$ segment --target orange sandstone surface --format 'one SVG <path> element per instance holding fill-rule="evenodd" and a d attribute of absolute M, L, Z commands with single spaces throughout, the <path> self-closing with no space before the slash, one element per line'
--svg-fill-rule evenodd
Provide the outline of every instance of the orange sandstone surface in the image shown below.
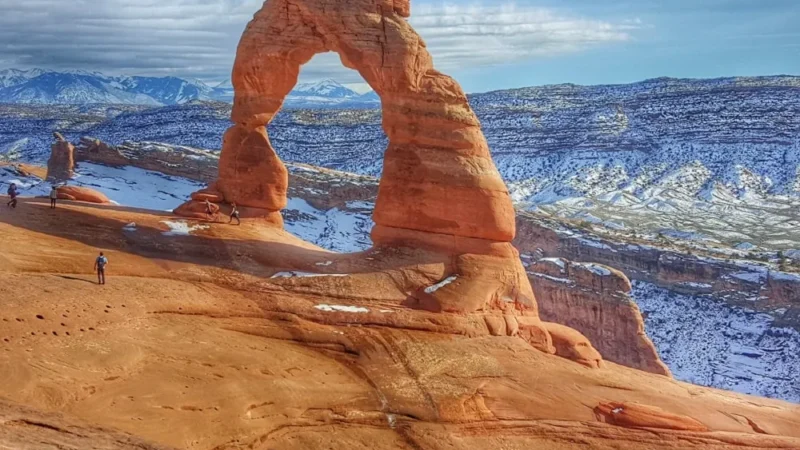
<path fill-rule="evenodd" d="M 387 246 L 351 256 L 330 253 L 253 219 L 239 227 L 190 221 L 146 211 L 71 202 L 52 212 L 46 200 L 22 200 L 17 210 L 0 214 L 0 380 L 0 447 L 39 448 L 25 440 L 47 432 L 55 442 L 80 438 L 95 444 L 67 443 L 51 448 L 142 448 L 146 445 L 196 449 L 228 448 L 455 449 L 494 448 L 524 449 L 800 448 L 800 406 L 695 386 L 609 362 L 586 364 L 555 354 L 534 348 L 524 332 L 525 320 L 487 306 L 470 313 L 414 309 L 422 286 L 440 286 L 459 265 L 445 252 Z M 90 269 L 98 250 L 109 255 L 108 285 L 97 287 Z M 587 343 L 567 327 L 551 327 L 557 352 L 572 340 Z M 596 360 L 583 344 L 577 351 L 582 359 Z M 48 422 L 40 416 L 56 413 L 67 417 Z M 89 425 L 57 425 L 65 421 Z"/>
<path fill-rule="evenodd" d="M 40 423 L 44 431 L 88 436 L 89 442 L 54 444 L 51 448 L 102 448 L 82 425 L 64 428 L 37 421 L 40 415 L 57 413 L 110 431 L 96 435 L 132 449 L 152 445 L 125 442 L 124 432 L 157 445 L 191 449 L 523 449 L 800 448 L 800 406 L 703 388 L 605 361 L 585 334 L 563 325 L 542 322 L 528 276 L 511 242 L 515 235 L 514 209 L 465 95 L 456 82 L 435 70 L 424 43 L 406 21 L 411 9 L 408 0 L 268 0 L 244 33 L 234 68 L 234 126 L 225 134 L 217 181 L 175 212 L 191 219 L 111 206 L 72 202 L 52 211 L 43 200 L 23 200 L 18 209 L 0 215 L 0 339 L 0 431 Z M 374 248 L 360 254 L 336 255 L 299 240 L 281 229 L 289 175 L 271 145 L 265 127 L 296 82 L 301 64 L 322 51 L 337 51 L 345 66 L 356 69 L 381 97 L 389 143 L 375 211 Z M 223 206 L 236 201 L 246 219 L 241 227 L 198 221 L 207 200 Z M 99 250 L 109 256 L 108 285 L 96 286 L 91 266 Z M 11 442 L 0 433 L 1 446 L 36 445 L 38 435 L 21 444 L 19 431 Z"/>

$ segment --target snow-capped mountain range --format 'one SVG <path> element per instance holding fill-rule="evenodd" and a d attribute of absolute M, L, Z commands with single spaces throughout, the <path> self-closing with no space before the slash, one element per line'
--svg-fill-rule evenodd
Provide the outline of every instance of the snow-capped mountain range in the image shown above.
<path fill-rule="evenodd" d="M 68 104 L 72 105 L 109 104 L 160 106 L 182 104 L 196 100 L 208 100 L 231 101 L 233 97 L 233 88 L 229 80 L 212 87 L 202 81 L 173 77 L 109 76 L 97 72 L 77 71 L 51 71 L 40 69 L 21 70 L 15 69 L 0 70 L 0 103 L 23 104 Z M 373 93 L 361 95 L 333 80 L 325 80 L 320 82 L 299 84 L 287 98 L 286 106 L 307 107 L 345 107 L 362 104 L 362 106 L 377 105 L 379 98 Z"/>

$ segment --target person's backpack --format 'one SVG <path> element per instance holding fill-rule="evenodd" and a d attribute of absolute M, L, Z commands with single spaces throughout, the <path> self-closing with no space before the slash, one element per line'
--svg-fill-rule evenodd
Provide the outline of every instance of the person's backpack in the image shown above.
<path fill-rule="evenodd" d="M 10 185 L 7 191 L 7 194 L 11 196 L 12 195 L 16 194 L 16 189 L 14 185 Z"/>
<path fill-rule="evenodd" d="M 97 262 L 98 268 L 103 269 L 108 262 L 107 258 L 104 256 L 100 256 L 97 258 Z"/>

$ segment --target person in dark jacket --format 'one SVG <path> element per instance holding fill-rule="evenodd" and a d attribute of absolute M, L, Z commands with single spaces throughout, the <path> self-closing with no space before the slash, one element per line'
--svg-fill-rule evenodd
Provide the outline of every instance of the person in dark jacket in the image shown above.
<path fill-rule="evenodd" d="M 10 198 L 9 202 L 7 202 L 7 206 L 9 206 L 13 208 L 16 208 L 17 204 L 17 199 L 18 193 L 16 184 L 12 183 L 11 184 L 8 189 L 7 194 L 8 194 Z"/>

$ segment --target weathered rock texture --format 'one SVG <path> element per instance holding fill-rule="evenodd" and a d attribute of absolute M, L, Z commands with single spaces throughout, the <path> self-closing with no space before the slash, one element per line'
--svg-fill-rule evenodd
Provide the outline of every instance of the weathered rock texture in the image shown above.
<path fill-rule="evenodd" d="M 78 162 L 84 161 L 112 166 L 131 166 L 195 180 L 209 182 L 216 178 L 218 170 L 218 158 L 214 153 L 198 149 L 147 142 L 125 142 L 118 146 L 112 146 L 99 140 L 88 137 L 82 137 L 75 150 L 75 157 Z"/>
<path fill-rule="evenodd" d="M 566 325 L 584 334 L 606 360 L 656 374 L 670 376 L 670 371 L 660 358 L 654 345 L 645 333 L 643 319 L 637 306 L 629 295 L 631 288 L 629 280 L 619 271 L 602 265 L 574 263 L 560 258 L 539 260 L 528 267 L 542 320 Z"/>
<path fill-rule="evenodd" d="M 512 449 L 726 450 L 800 448 L 800 406 L 696 386 L 604 361 L 597 369 L 531 347 L 525 317 L 509 320 L 502 315 L 418 311 L 405 306 L 412 287 L 446 278 L 456 263 L 448 256 L 415 249 L 376 249 L 365 254 L 339 255 L 316 248 L 279 229 L 252 220 L 239 227 L 218 225 L 191 231 L 188 236 L 167 236 L 164 214 L 75 203 L 53 215 L 44 200 L 22 199 L 27 214 L 6 214 L 0 222 L 0 235 L 15 237 L 0 240 L 0 377 L 0 396 L 42 411 L 62 413 L 97 426 L 113 428 L 162 445 L 191 450 L 224 449 L 445 450 Z M 572 330 L 554 330 L 556 350 L 592 357 L 584 340 Z M 100 249 L 113 261 L 103 290 L 92 286 L 91 258 Z M 18 434 L 33 422 L 62 426 L 26 412 L 7 421 L 0 412 L 0 443 L 7 428 Z M 82 448 L 102 447 L 93 440 L 103 438 L 80 427 L 70 427 L 70 439 L 90 439 Z M 121 231 L 129 223 L 136 223 L 136 232 Z"/>
<path fill-rule="evenodd" d="M 549 335 L 539 321 L 534 296 L 516 251 L 510 243 L 515 233 L 514 209 L 507 190 L 493 162 L 478 121 L 459 85 L 451 78 L 435 70 L 424 42 L 406 20 L 410 13 L 409 1 L 365 0 L 341 1 L 315 0 L 269 0 L 249 24 L 239 44 L 232 78 L 235 94 L 232 116 L 233 126 L 225 133 L 217 181 L 174 212 L 195 217 L 200 203 L 211 198 L 243 206 L 242 217 L 260 216 L 281 225 L 279 213 L 287 204 L 288 172 L 272 147 L 265 124 L 270 123 L 297 82 L 301 66 L 318 53 L 337 52 L 344 66 L 357 70 L 382 99 L 384 128 L 389 141 L 374 213 L 373 242 L 379 247 L 410 247 L 437 251 L 450 261 L 448 274 L 410 289 L 408 306 L 436 312 L 462 312 L 488 311 L 505 324 L 501 332 L 526 335 L 532 345 L 553 353 Z"/>
<path fill-rule="evenodd" d="M 55 414 L 47 414 L 25 407 L 0 400 L 0 448 L 7 449 L 63 450 L 167 450 L 167 448 L 150 444 L 126 434 L 90 426 L 66 419 Z"/>
<path fill-rule="evenodd" d="M 51 145 L 51 155 L 48 161 L 47 179 L 56 182 L 69 180 L 73 176 L 75 163 L 74 156 L 74 146 L 65 139 L 64 136 L 55 131 L 54 136 L 56 142 Z"/>

